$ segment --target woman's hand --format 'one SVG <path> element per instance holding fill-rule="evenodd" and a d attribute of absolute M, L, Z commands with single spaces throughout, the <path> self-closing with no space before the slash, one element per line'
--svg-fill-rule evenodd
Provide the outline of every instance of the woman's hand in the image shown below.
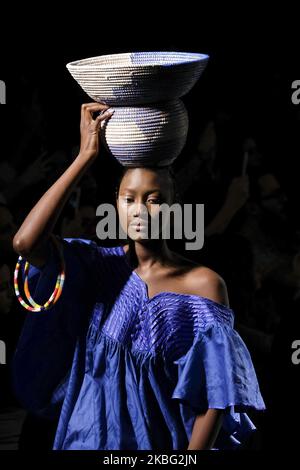
<path fill-rule="evenodd" d="M 102 122 L 109 118 L 113 113 L 108 111 L 108 107 L 102 103 L 90 103 L 82 106 L 81 117 L 81 143 L 79 155 L 57 180 L 44 194 L 29 213 L 14 237 L 13 242 L 13 247 L 16 253 L 22 256 L 31 264 L 37 267 L 44 266 L 49 258 L 50 235 L 70 195 L 97 155 L 99 150 L 99 130 Z M 93 119 L 92 113 L 102 111 L 104 113 Z"/>
<path fill-rule="evenodd" d="M 88 103 L 82 105 L 81 110 L 81 118 L 80 129 L 81 137 L 80 150 L 79 154 L 84 156 L 88 158 L 92 158 L 97 156 L 99 151 L 99 133 L 102 122 L 111 117 L 114 111 L 106 105 L 102 103 Z M 93 113 L 97 112 L 101 111 L 102 113 L 93 120 Z"/>

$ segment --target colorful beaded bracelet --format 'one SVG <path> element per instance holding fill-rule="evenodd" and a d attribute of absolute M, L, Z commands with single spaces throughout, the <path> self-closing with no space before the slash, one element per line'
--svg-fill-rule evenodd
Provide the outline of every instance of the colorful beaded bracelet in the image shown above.
<path fill-rule="evenodd" d="M 57 246 L 60 257 L 61 265 L 61 271 L 58 275 L 53 293 L 45 304 L 40 305 L 34 301 L 30 293 L 28 281 L 29 266 L 31 265 L 26 260 L 24 271 L 25 278 L 24 281 L 24 292 L 27 299 L 30 305 L 26 303 L 20 294 L 18 283 L 19 272 L 23 258 L 22 256 L 19 256 L 16 265 L 14 273 L 14 287 L 17 298 L 21 305 L 26 309 L 33 312 L 39 312 L 47 310 L 55 304 L 59 298 L 61 296 L 65 279 L 65 263 L 61 244 L 57 240 L 54 235 L 51 237 L 55 245 Z"/>

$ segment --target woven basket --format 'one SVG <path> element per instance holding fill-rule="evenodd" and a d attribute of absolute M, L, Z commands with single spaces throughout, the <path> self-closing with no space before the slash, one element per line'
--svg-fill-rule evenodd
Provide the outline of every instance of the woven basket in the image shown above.
<path fill-rule="evenodd" d="M 105 124 L 101 130 L 101 138 L 107 148 L 122 166 L 144 166 L 151 165 L 162 166 L 171 164 L 181 152 L 185 144 L 188 130 L 188 116 L 184 105 L 179 99 L 145 107 L 116 107 L 113 115 Z"/>
<path fill-rule="evenodd" d="M 67 68 L 73 77 L 83 89 L 93 100 L 115 106 L 128 106 L 153 103 L 180 98 L 189 92 L 199 78 L 206 66 L 209 56 L 202 54 L 178 52 L 134 52 L 132 53 L 105 55 L 72 62 L 67 64 Z"/>

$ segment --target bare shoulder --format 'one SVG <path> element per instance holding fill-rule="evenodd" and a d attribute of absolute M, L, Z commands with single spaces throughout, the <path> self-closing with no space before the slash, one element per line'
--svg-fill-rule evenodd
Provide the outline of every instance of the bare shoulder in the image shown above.
<path fill-rule="evenodd" d="M 203 266 L 197 266 L 190 271 L 186 276 L 186 279 L 189 285 L 189 289 L 190 289 L 197 295 L 208 298 L 216 302 L 224 305 L 229 306 L 229 301 L 226 283 L 222 277 L 218 273 L 207 267 Z"/>

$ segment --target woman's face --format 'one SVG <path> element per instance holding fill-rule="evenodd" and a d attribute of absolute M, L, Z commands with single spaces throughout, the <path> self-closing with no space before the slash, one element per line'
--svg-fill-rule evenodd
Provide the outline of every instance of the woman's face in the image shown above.
<path fill-rule="evenodd" d="M 170 205 L 172 202 L 172 184 L 165 170 L 155 170 L 144 168 L 134 168 L 128 170 L 122 179 L 119 189 L 117 200 L 117 205 L 121 227 L 130 239 L 134 240 L 151 239 L 151 227 L 154 222 L 158 224 L 158 232 L 161 233 L 163 225 L 159 223 L 159 215 L 160 205 L 164 203 Z"/>

